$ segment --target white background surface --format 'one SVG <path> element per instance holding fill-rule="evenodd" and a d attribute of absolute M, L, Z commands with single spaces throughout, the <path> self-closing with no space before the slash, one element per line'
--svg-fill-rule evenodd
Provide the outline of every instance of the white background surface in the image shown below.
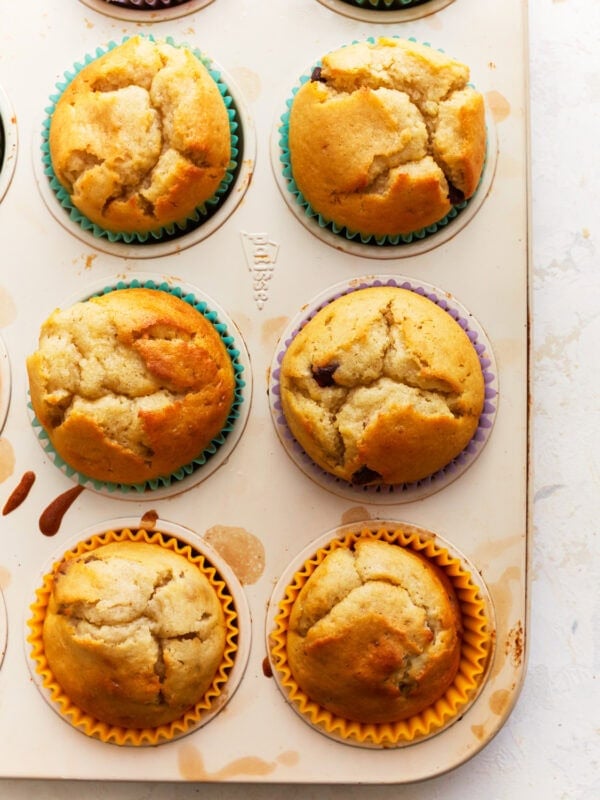
<path fill-rule="evenodd" d="M 410 786 L 287 786 L 62 782 L 0 781 L 1 800 L 80 800 L 154 800 L 208 797 L 218 800 L 288 798 L 295 800 L 344 797 L 350 800 L 427 800 L 541 798 L 545 800 L 592 800 L 600 797 L 600 759 L 598 671 L 600 644 L 599 550 L 597 532 L 600 435 L 598 357 L 600 280 L 598 242 L 599 235 L 600 163 L 597 146 L 600 123 L 600 73 L 597 50 L 600 27 L 600 0 L 529 0 L 530 18 L 531 142 L 533 265 L 532 376 L 533 470 L 533 549 L 531 567 L 531 613 L 528 632 L 528 672 L 517 706 L 501 731 L 479 755 L 447 775 Z"/>

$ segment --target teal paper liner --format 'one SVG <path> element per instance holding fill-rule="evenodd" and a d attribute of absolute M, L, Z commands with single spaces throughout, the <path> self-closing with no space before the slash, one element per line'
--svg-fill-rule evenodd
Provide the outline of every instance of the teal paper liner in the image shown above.
<path fill-rule="evenodd" d="M 174 472 L 139 484 L 112 483 L 96 480 L 72 468 L 54 449 L 45 430 L 34 414 L 32 424 L 45 452 L 50 456 L 54 463 L 70 477 L 76 477 L 80 485 L 91 484 L 98 491 L 105 489 L 110 493 L 119 492 L 127 493 L 134 491 L 140 494 L 161 488 L 168 488 L 176 481 L 181 481 L 206 464 L 225 442 L 240 415 L 240 407 L 244 401 L 243 390 L 246 385 L 242 375 L 244 368 L 239 359 L 240 352 L 235 346 L 235 339 L 228 334 L 226 324 L 219 321 L 217 312 L 210 309 L 206 301 L 196 299 L 193 293 L 186 293 L 179 287 L 173 287 L 165 282 L 157 283 L 151 279 L 142 281 L 135 279 L 129 282 L 119 281 L 115 286 L 107 287 L 91 296 L 101 296 L 113 291 L 129 288 L 149 288 L 168 292 L 190 304 L 212 323 L 222 339 L 233 365 L 235 381 L 234 397 L 232 406 L 223 429 L 197 457 Z M 33 415 L 32 403 L 28 402 L 28 406 Z"/>
<path fill-rule="evenodd" d="M 53 169 L 49 148 L 49 133 L 52 114 L 61 95 L 82 68 L 119 45 L 111 40 L 106 47 L 97 47 L 94 55 L 86 54 L 83 63 L 75 62 L 73 70 L 64 72 L 65 81 L 55 84 L 59 92 L 50 96 L 51 105 L 45 108 L 46 116 L 42 125 L 42 142 L 41 146 L 44 174 L 48 177 L 50 186 L 62 207 L 68 212 L 70 219 L 97 238 L 105 237 L 111 242 L 121 242 L 141 244 L 149 243 L 153 240 L 163 242 L 180 236 L 189 232 L 208 220 L 216 211 L 229 192 L 239 171 L 242 142 L 234 101 L 219 72 L 211 66 L 211 61 L 198 50 L 185 44 L 176 44 L 172 37 L 167 36 L 159 38 L 174 47 L 187 47 L 203 64 L 216 84 L 224 101 L 230 121 L 231 143 L 231 158 L 225 175 L 215 194 L 195 209 L 194 213 L 184 220 L 161 227 L 153 231 L 138 233 L 116 233 L 105 229 L 92 222 L 73 205 L 69 194 L 57 179 Z M 150 34 L 138 34 L 151 41 L 156 42 L 156 38 Z M 120 41 L 121 45 L 131 37 L 126 36 Z"/>
<path fill-rule="evenodd" d="M 279 127 L 279 146 L 281 151 L 280 160 L 282 164 L 282 173 L 287 182 L 287 187 L 290 193 L 294 195 L 297 204 L 304 207 L 305 215 L 309 218 L 314 218 L 319 227 L 328 230 L 349 240 L 359 239 L 362 244 L 373 246 L 401 246 L 425 239 L 447 225 L 458 216 L 460 212 L 466 209 L 477 193 L 486 167 L 485 160 L 477 189 L 469 199 L 453 205 L 447 215 L 433 224 L 406 234 L 401 234 L 380 236 L 373 234 L 363 234 L 357 231 L 351 231 L 345 226 L 341 226 L 332 221 L 325 218 L 313 209 L 298 188 L 293 178 L 290 158 L 288 138 L 289 134 L 289 117 L 294 98 L 301 86 L 310 80 L 310 76 L 315 68 L 322 65 L 319 60 L 313 67 L 309 74 L 305 74 L 300 77 L 298 85 L 292 89 L 292 97 L 286 100 L 287 111 L 280 117 L 281 123 Z M 418 42 L 414 37 L 387 36 L 384 38 L 405 38 L 409 41 Z M 375 43 L 378 37 L 368 37 L 363 41 Z M 432 46 L 427 42 L 422 42 L 426 46 Z"/>

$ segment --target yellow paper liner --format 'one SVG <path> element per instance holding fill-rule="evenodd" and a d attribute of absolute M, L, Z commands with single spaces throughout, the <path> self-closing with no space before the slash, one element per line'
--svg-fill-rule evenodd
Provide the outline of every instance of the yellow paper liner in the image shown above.
<path fill-rule="evenodd" d="M 187 733 L 198 724 L 205 713 L 213 710 L 233 668 L 239 630 L 238 619 L 232 596 L 217 570 L 205 558 L 190 545 L 158 531 L 150 532 L 142 528 L 133 530 L 126 528 L 116 531 L 107 531 L 80 542 L 53 564 L 52 571 L 44 576 L 43 585 L 36 590 L 36 601 L 29 606 L 33 616 L 26 622 L 31 631 L 26 640 L 32 646 L 31 657 L 35 663 L 35 673 L 41 677 L 41 683 L 60 713 L 75 727 L 92 737 L 119 745 L 157 745 Z M 226 628 L 225 646 L 222 660 L 210 686 L 200 700 L 180 717 L 172 722 L 158 726 L 137 729 L 111 725 L 98 720 L 72 703 L 55 679 L 45 656 L 42 634 L 44 619 L 52 591 L 56 572 L 65 559 L 73 558 L 109 543 L 122 541 L 138 541 L 159 545 L 182 555 L 197 566 L 209 581 L 219 599 L 223 610 Z"/>
<path fill-rule="evenodd" d="M 459 713 L 472 699 L 480 686 L 491 654 L 492 632 L 485 605 L 478 588 L 460 560 L 438 544 L 434 538 L 408 526 L 365 527 L 348 533 L 316 551 L 295 574 L 279 604 L 279 610 L 275 617 L 275 629 L 270 636 L 270 650 L 273 664 L 278 672 L 281 684 L 289 699 L 309 722 L 333 737 L 367 746 L 392 747 L 411 743 L 436 733 L 457 717 Z M 447 575 L 455 591 L 460 607 L 464 631 L 461 646 L 461 658 L 455 678 L 444 694 L 431 706 L 408 718 L 394 723 L 362 723 L 337 716 L 309 698 L 296 683 L 288 664 L 286 638 L 291 610 L 300 591 L 310 576 L 330 552 L 340 547 L 351 548 L 358 540 L 364 538 L 379 539 L 409 548 L 429 559 Z"/>

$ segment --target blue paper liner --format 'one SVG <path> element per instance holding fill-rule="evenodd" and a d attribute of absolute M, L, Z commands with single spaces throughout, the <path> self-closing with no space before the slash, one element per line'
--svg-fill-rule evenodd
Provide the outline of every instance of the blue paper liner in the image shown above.
<path fill-rule="evenodd" d="M 151 232 L 114 232 L 105 229 L 90 220 L 73 205 L 69 194 L 56 177 L 52 164 L 49 146 L 49 136 L 52 114 L 61 95 L 82 68 L 132 37 L 126 36 L 118 43 L 112 40 L 104 47 L 98 47 L 93 55 L 86 54 L 82 63 L 76 62 L 71 70 L 64 73 L 65 80 L 57 83 L 58 93 L 50 95 L 50 105 L 44 109 L 46 114 L 42 126 L 42 141 L 41 145 L 43 172 L 48 178 L 50 186 L 60 204 L 68 213 L 70 219 L 97 238 L 105 238 L 112 242 L 124 242 L 128 244 L 145 244 L 177 238 L 193 230 L 208 220 L 217 210 L 230 191 L 239 171 L 243 141 L 234 100 L 222 78 L 220 72 L 214 68 L 210 59 L 195 48 L 185 44 L 177 44 L 169 35 L 158 39 L 174 47 L 188 48 L 206 68 L 217 86 L 225 104 L 229 119 L 231 138 L 231 159 L 224 177 L 215 194 L 195 209 L 193 213 L 183 220 L 163 226 Z M 155 42 L 156 38 L 150 34 L 136 34 Z"/>
<path fill-rule="evenodd" d="M 301 87 L 310 80 L 314 69 L 322 66 L 320 59 L 312 67 L 309 73 L 301 76 L 296 86 L 292 88 L 292 96 L 286 100 L 287 111 L 280 116 L 279 135 L 280 160 L 282 167 L 282 174 L 287 183 L 288 190 L 294 197 L 297 204 L 302 207 L 307 218 L 313 219 L 320 228 L 328 230 L 350 241 L 355 240 L 363 244 L 376 247 L 387 246 L 397 247 L 413 243 L 431 236 L 447 226 L 473 201 L 481 185 L 486 166 L 487 158 L 484 162 L 477 189 L 469 199 L 455 204 L 445 216 L 433 224 L 406 234 L 385 235 L 365 234 L 358 231 L 353 231 L 326 218 L 312 208 L 295 183 L 292 171 L 289 146 L 289 121 L 291 109 L 295 96 Z M 397 36 L 385 36 L 392 39 L 404 38 L 409 41 L 419 43 L 415 37 L 403 37 Z M 367 37 L 364 41 L 374 44 L 379 37 Z M 431 47 L 430 42 L 421 42 L 424 46 Z M 354 40 L 351 44 L 356 44 L 359 40 Z M 438 52 L 445 52 L 438 47 Z"/>
<path fill-rule="evenodd" d="M 461 475 L 473 462 L 486 444 L 493 426 L 497 409 L 497 377 L 491 347 L 478 330 L 477 322 L 456 304 L 446 299 L 447 293 L 416 281 L 401 278 L 383 277 L 356 281 L 336 291 L 336 287 L 332 287 L 330 295 L 320 303 L 311 305 L 310 312 L 305 312 L 300 320 L 283 338 L 278 345 L 271 373 L 270 397 L 272 417 L 278 434 L 285 448 L 296 463 L 308 476 L 332 492 L 345 496 L 366 498 L 372 502 L 406 502 L 435 493 Z M 426 297 L 448 313 L 466 333 L 478 356 L 482 371 L 484 384 L 484 403 L 476 431 L 467 446 L 444 467 L 421 480 L 409 483 L 393 484 L 361 485 L 349 483 L 323 469 L 312 460 L 296 440 L 288 426 L 282 408 L 280 382 L 280 367 L 287 349 L 297 334 L 311 318 L 334 300 L 353 291 L 375 286 L 391 286 L 413 291 Z"/>
<path fill-rule="evenodd" d="M 218 332 L 225 346 L 233 366 L 235 383 L 233 402 L 225 424 L 220 432 L 198 456 L 172 473 L 137 484 L 114 483 L 96 480 L 72 468 L 54 449 L 47 433 L 35 415 L 30 401 L 28 406 L 32 415 L 32 424 L 45 452 L 51 457 L 52 461 L 70 477 L 76 479 L 78 483 L 84 485 L 88 484 L 98 491 L 102 491 L 140 494 L 162 488 L 168 488 L 199 470 L 212 458 L 225 443 L 240 416 L 240 409 L 244 401 L 244 389 L 246 383 L 243 377 L 244 367 L 240 360 L 240 351 L 237 347 L 233 336 L 229 334 L 225 323 L 219 320 L 218 313 L 210 308 L 206 300 L 198 300 L 193 293 L 187 293 L 179 287 L 170 285 L 165 282 L 158 283 L 152 280 L 142 280 L 135 279 L 129 282 L 121 281 L 112 286 L 108 286 L 91 296 L 101 296 L 117 290 L 129 288 L 149 288 L 168 292 L 190 304 L 208 320 Z"/>

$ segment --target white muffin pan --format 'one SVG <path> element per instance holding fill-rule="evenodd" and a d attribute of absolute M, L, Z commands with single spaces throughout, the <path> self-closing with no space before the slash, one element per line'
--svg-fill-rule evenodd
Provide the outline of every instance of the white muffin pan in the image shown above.
<path fill-rule="evenodd" d="M 0 517 L 0 777 L 267 783 L 408 783 L 436 776 L 470 760 L 501 728 L 517 700 L 525 669 L 528 613 L 529 467 L 529 188 L 528 184 L 527 5 L 520 0 L 435 0 L 397 12 L 373 12 L 334 0 L 280 0 L 211 0 L 151 12 L 127 11 L 103 0 L 56 0 L 35 0 L 17 5 L 0 31 L 0 105 L 10 161 L 0 171 L 0 219 L 3 267 L 0 288 L 0 374 L 0 508 L 28 470 L 36 479 L 22 505 Z M 321 735 L 289 706 L 268 667 L 266 642 L 274 612 L 273 593 L 305 550 L 335 528 L 365 520 L 385 519 L 426 529 L 464 555 L 476 570 L 490 604 L 495 627 L 494 653 L 478 697 L 453 724 L 425 741 L 383 750 L 350 745 Z M 63 719 L 38 691 L 23 639 L 33 590 L 50 560 L 87 532 L 124 516 L 134 524 L 145 516 L 182 529 L 214 547 L 234 572 L 264 553 L 263 571 L 241 579 L 248 633 L 232 693 L 218 715 L 180 739 L 153 747 L 120 747 L 90 738 Z M 250 386 L 239 435 L 213 471 L 173 492 L 146 493 L 136 498 L 84 488 L 66 510 L 54 537 L 40 532 L 40 516 L 49 505 L 75 485 L 38 442 L 27 405 L 26 357 L 35 346 L 40 325 L 53 309 L 138 274 L 142 258 L 145 275 L 159 282 L 190 285 L 221 309 L 242 343 Z M 466 310 L 490 348 L 497 399 L 489 432 L 469 466 L 432 492 L 407 493 L 342 492 L 309 474 L 288 454 L 274 420 L 271 376 L 281 338 L 330 287 L 372 281 L 380 274 L 434 289 Z M 386 247 L 384 255 L 365 245 L 314 232 L 298 215 L 279 176 L 276 131 L 287 100 L 301 75 L 326 52 L 353 41 L 381 35 L 411 37 L 448 53 L 470 65 L 472 83 L 486 96 L 491 165 L 472 211 L 415 246 Z M 229 84 L 241 113 L 245 145 L 239 177 L 222 215 L 188 237 L 144 248 L 96 239 L 67 223 L 40 170 L 40 127 L 51 95 L 72 65 L 101 46 L 138 32 L 190 44 L 214 60 Z M 240 547 L 227 555 L 216 547 L 234 535 Z"/>

